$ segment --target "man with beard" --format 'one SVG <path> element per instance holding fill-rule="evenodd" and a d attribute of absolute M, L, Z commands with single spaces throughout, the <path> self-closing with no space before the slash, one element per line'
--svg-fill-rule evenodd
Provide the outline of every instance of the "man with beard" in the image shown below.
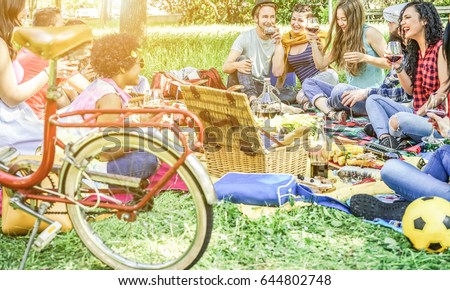
<path fill-rule="evenodd" d="M 231 87 L 239 84 L 244 86 L 241 91 L 247 95 L 250 102 L 262 93 L 264 78 L 270 78 L 270 68 L 275 77 L 281 76 L 283 72 L 283 65 L 282 67 L 284 53 L 281 41 L 281 35 L 276 27 L 276 18 L 277 4 L 269 0 L 258 0 L 252 10 L 252 16 L 257 26 L 249 31 L 242 32 L 234 42 L 230 52 L 222 68 L 225 73 L 229 74 L 227 87 Z"/>

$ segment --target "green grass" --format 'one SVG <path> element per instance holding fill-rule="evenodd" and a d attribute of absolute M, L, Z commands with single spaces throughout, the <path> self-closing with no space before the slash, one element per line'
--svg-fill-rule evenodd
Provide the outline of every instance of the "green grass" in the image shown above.
<path fill-rule="evenodd" d="M 278 211 L 272 216 L 254 220 L 244 217 L 235 204 L 227 203 L 220 203 L 214 207 L 214 224 L 211 242 L 207 250 L 194 269 L 240 269 L 245 270 L 278 269 L 308 269 L 312 270 L 335 269 L 374 269 L 385 270 L 408 269 L 450 269 L 450 253 L 433 254 L 417 251 L 411 247 L 408 240 L 401 234 L 389 229 L 364 222 L 359 219 L 336 210 L 317 206 L 304 207 L 286 211 Z M 40 253 L 32 251 L 27 263 L 27 269 L 109 269 L 91 255 L 73 232 L 57 235 L 55 240 Z M 26 237 L 11 237 L 0 235 L 0 269 L 17 269 L 27 241 Z"/>
<path fill-rule="evenodd" d="M 278 211 L 272 216 L 251 220 L 242 215 L 237 205 L 229 203 L 220 203 L 214 206 L 214 224 L 211 242 L 201 260 L 195 265 L 194 269 L 360 269 L 450 269 L 450 251 L 440 254 L 430 254 L 414 250 L 404 235 L 390 229 L 370 224 L 352 216 L 333 209 L 316 206 L 298 208 L 288 211 Z M 217 67 L 219 71 L 235 37 L 247 27 L 231 26 L 200 26 L 196 27 L 149 27 L 148 44 L 145 49 L 146 66 L 144 74 L 150 78 L 153 71 L 162 70 L 178 69 L 189 66 L 200 68 Z M 27 264 L 27 269 L 104 269 L 108 268 L 91 255 L 73 231 L 58 235 L 54 241 L 40 253 L 32 251 Z M 27 242 L 27 237 L 11 237 L 0 234 L 0 269 L 17 269 Z M 100 34 L 113 28 L 100 30 L 96 28 L 95 33 Z"/>

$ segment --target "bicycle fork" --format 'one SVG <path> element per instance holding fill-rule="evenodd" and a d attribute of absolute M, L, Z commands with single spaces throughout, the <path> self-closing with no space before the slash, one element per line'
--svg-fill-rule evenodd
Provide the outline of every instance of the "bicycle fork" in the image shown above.
<path fill-rule="evenodd" d="M 40 251 L 47 245 L 56 237 L 57 233 L 61 230 L 62 226 L 59 222 L 52 220 L 44 215 L 47 210 L 51 205 L 50 203 L 42 201 L 37 212 L 28 206 L 23 202 L 23 196 L 16 194 L 10 199 L 10 204 L 14 209 L 18 209 L 23 211 L 37 218 L 31 234 L 24 254 L 19 269 L 22 270 L 25 268 L 26 261 L 32 246 L 35 251 Z M 44 221 L 50 225 L 36 237 L 41 221 Z"/>

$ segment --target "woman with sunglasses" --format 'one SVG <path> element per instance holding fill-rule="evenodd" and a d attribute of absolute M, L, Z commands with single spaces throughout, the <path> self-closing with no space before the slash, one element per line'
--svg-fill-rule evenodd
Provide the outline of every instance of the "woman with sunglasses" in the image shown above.
<path fill-rule="evenodd" d="M 144 65 L 143 61 L 139 55 L 140 47 L 136 38 L 127 34 L 110 34 L 98 39 L 94 41 L 90 59 L 90 64 L 98 76 L 69 106 L 60 111 L 69 112 L 81 110 L 104 109 L 119 109 L 126 108 L 131 97 L 123 90 L 128 86 L 136 86 L 139 82 L 139 74 Z M 103 160 L 104 169 L 108 173 L 117 174 L 142 178 L 147 178 L 153 174 L 158 166 L 157 158 L 153 155 L 146 152 L 133 152 L 125 153 L 121 150 L 111 153 L 104 153 Z M 72 141 L 76 141 L 89 131 L 89 129 L 83 128 L 61 128 L 58 132 L 58 137 L 65 142 Z M 119 116 L 111 114 L 104 114 L 97 118 L 97 122 L 115 122 Z M 78 115 L 72 117 L 64 118 L 66 122 L 80 122 Z"/>

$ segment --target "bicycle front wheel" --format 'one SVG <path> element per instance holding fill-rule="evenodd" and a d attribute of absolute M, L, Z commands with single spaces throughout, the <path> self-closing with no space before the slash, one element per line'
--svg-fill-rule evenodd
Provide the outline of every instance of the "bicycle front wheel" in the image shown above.
<path fill-rule="evenodd" d="M 198 159 L 191 153 L 176 173 L 187 189 L 164 189 L 144 207 L 136 212 L 136 220 L 128 221 L 119 218 L 114 211 L 97 208 L 87 209 L 77 205 L 68 205 L 68 213 L 79 237 L 89 250 L 100 260 L 114 269 L 188 269 L 198 261 L 206 249 L 210 239 L 213 221 L 212 206 L 206 202 L 205 194 L 214 194 L 211 182 Z M 73 162 L 62 170 L 62 188 L 67 196 L 76 200 L 85 200 L 100 192 L 110 197 L 119 199 L 126 203 L 138 202 L 145 192 L 137 194 L 135 190 L 116 184 L 112 185 L 106 182 L 88 180 L 96 161 L 103 148 L 110 148 L 117 145 L 119 140 L 128 150 L 144 150 L 157 156 L 158 160 L 172 166 L 178 159 L 181 153 L 173 146 L 168 146 L 161 136 L 155 133 L 151 136 L 139 136 L 125 132 L 106 137 L 98 136 L 91 138 L 74 148 Z M 121 191 L 121 195 L 114 194 Z"/>

